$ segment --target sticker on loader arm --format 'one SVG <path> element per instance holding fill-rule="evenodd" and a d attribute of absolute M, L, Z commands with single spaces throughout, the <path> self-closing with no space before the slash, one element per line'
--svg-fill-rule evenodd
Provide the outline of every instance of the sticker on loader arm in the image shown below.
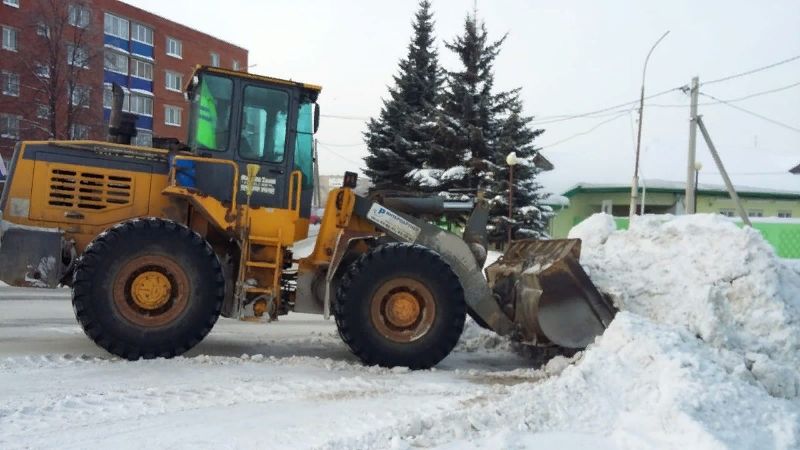
<path fill-rule="evenodd" d="M 374 202 L 367 215 L 368 219 L 405 241 L 414 242 L 417 238 L 421 230 L 421 228 L 397 214 Z"/>

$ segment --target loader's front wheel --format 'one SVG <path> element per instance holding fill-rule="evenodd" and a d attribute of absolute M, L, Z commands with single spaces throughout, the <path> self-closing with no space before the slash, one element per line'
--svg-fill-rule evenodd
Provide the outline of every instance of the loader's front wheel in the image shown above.
<path fill-rule="evenodd" d="M 220 263 L 209 245 L 195 232 L 177 223 L 159 219 L 138 219 L 119 224 L 96 238 L 83 254 L 74 274 L 73 305 L 77 318 L 87 335 L 99 345 L 111 353 L 130 360 L 142 358 L 170 357 L 184 353 L 198 343 L 208 334 L 219 315 L 224 295 L 225 284 Z"/>
<path fill-rule="evenodd" d="M 464 294 L 457 277 L 437 253 L 418 245 L 394 243 L 382 246 L 364 255 L 354 262 L 341 281 L 334 308 L 339 333 L 349 347 L 364 363 L 385 366 L 405 366 L 415 369 L 430 368 L 446 357 L 456 344 L 462 332 L 466 313 Z"/>

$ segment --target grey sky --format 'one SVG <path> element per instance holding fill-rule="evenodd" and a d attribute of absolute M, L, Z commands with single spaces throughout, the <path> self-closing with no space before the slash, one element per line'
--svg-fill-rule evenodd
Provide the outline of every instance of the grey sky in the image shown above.
<path fill-rule="evenodd" d="M 647 92 L 651 94 L 688 83 L 693 75 L 699 75 L 702 82 L 759 67 L 800 54 L 800 3 L 796 0 L 744 1 L 622 1 L 568 1 L 478 0 L 478 13 L 494 37 L 510 33 L 496 64 L 497 87 L 504 89 L 522 86 L 527 114 L 543 117 L 586 112 L 638 99 L 643 61 L 650 46 L 666 29 L 672 31 L 652 55 L 647 76 Z M 194 1 L 126 0 L 135 5 L 221 37 L 249 49 L 252 72 L 323 84 L 322 114 L 364 118 L 376 114 L 410 38 L 412 13 L 417 9 L 417 1 L 338 0 Z M 557 193 L 577 182 L 629 182 L 632 175 L 635 121 L 633 112 L 626 114 L 570 120 L 542 125 L 546 132 L 537 142 L 545 147 L 605 123 L 589 133 L 544 150 L 544 154 L 555 163 L 557 169 L 541 178 L 548 189 Z M 800 190 L 800 177 L 784 173 L 800 161 L 800 134 L 720 104 L 699 108 L 736 184 Z M 688 107 L 645 107 L 642 171 L 646 178 L 684 180 L 688 137 Z M 324 118 L 317 138 L 328 146 L 321 147 L 321 173 L 337 174 L 361 164 L 366 149 L 361 142 L 362 121 Z M 721 99 L 731 99 L 800 82 L 800 59 L 770 70 L 700 89 Z M 736 105 L 800 129 L 800 85 L 783 91 L 735 103 Z M 472 11 L 473 0 L 433 0 L 442 63 L 448 68 L 457 67 L 455 58 L 440 44 L 461 32 L 465 15 Z M 698 155 L 704 166 L 700 181 L 721 182 L 704 143 L 698 142 Z M 679 91 L 654 98 L 650 103 L 688 105 L 688 97 Z"/>

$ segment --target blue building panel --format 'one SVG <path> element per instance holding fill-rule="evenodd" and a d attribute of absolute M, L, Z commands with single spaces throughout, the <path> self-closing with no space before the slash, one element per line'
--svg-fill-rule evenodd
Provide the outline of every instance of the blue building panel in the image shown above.
<path fill-rule="evenodd" d="M 138 116 L 136 123 L 136 128 L 150 130 L 154 129 L 153 128 L 153 119 L 152 117 L 144 116 Z"/>
<path fill-rule="evenodd" d="M 104 83 L 116 83 L 127 88 L 128 84 L 128 76 L 114 72 L 106 70 L 104 72 Z"/>
<path fill-rule="evenodd" d="M 154 59 L 154 47 L 150 45 L 132 40 L 130 42 L 130 52 L 136 56 L 142 56 L 146 59 Z"/>
<path fill-rule="evenodd" d="M 129 45 L 129 41 L 125 39 L 105 34 L 104 37 L 104 44 L 110 45 L 125 51 L 128 52 Z"/>
<path fill-rule="evenodd" d="M 111 112 L 110 108 L 104 108 L 103 113 L 103 120 L 107 123 L 110 119 L 110 112 Z"/>
<path fill-rule="evenodd" d="M 153 82 L 135 77 L 130 77 L 130 88 L 137 89 L 147 91 L 153 93 Z"/>

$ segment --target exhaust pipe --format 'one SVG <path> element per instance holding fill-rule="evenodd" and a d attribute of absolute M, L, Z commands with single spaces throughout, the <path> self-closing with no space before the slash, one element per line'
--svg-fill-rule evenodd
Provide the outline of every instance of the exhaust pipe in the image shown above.
<path fill-rule="evenodd" d="M 112 106 L 109 121 L 109 142 L 127 145 L 130 145 L 133 137 L 137 135 L 136 123 L 138 116 L 132 113 L 122 111 L 124 103 L 124 90 L 116 83 L 112 83 Z"/>

